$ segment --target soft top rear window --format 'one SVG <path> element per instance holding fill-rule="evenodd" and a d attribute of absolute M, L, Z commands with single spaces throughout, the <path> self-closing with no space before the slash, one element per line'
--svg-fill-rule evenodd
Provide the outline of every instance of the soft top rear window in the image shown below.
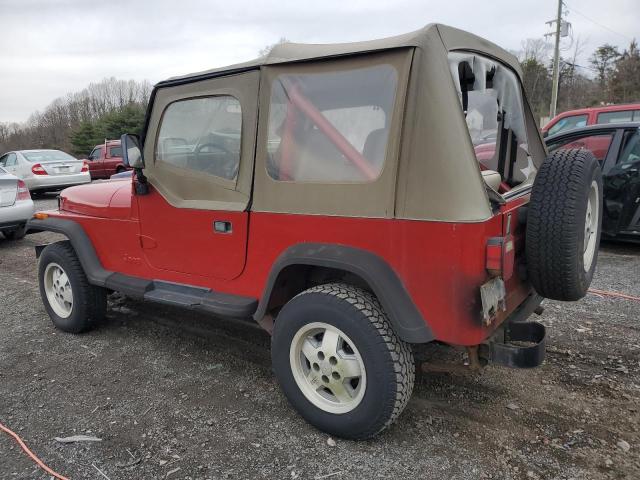
<path fill-rule="evenodd" d="M 485 171 L 489 170 L 498 172 L 502 176 L 499 192 L 503 194 L 533 178 L 536 170 L 529 152 L 521 86 L 516 74 L 504 64 L 484 56 L 468 52 L 451 52 L 449 56 L 450 68 L 459 96 L 461 105 L 480 170 Z"/>
<path fill-rule="evenodd" d="M 75 161 L 76 159 L 70 155 L 65 153 L 61 151 L 53 150 L 49 150 L 45 151 L 40 151 L 22 152 L 23 157 L 27 159 L 28 161 L 33 163 L 57 161 Z"/>

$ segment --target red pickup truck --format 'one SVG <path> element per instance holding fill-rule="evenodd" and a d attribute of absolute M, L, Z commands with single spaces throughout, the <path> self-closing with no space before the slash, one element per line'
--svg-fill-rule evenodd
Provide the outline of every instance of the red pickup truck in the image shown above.
<path fill-rule="evenodd" d="M 90 175 L 92 179 L 99 179 L 110 178 L 111 175 L 122 172 L 129 169 L 123 162 L 121 145 L 120 140 L 107 140 L 102 144 L 95 146 L 86 161 L 89 166 Z"/>

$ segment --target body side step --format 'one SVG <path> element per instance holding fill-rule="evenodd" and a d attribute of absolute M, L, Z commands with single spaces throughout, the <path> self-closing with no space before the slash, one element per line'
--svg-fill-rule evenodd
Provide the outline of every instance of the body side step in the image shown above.
<path fill-rule="evenodd" d="M 149 280 L 117 273 L 113 273 L 105 280 L 105 287 L 132 297 L 139 300 L 151 301 L 163 304 L 204 311 L 221 316 L 239 318 L 250 317 L 256 311 L 258 303 L 257 299 L 212 291 L 211 289 L 157 280 Z"/>

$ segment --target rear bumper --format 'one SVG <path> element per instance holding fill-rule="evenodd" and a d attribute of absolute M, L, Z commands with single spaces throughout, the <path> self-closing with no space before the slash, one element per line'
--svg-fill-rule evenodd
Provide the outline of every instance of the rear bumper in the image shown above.
<path fill-rule="evenodd" d="M 492 342 L 489 346 L 490 357 L 489 359 L 492 363 L 513 368 L 532 368 L 540 365 L 544 362 L 546 347 L 546 328 L 540 323 L 532 321 L 530 322 L 517 322 L 507 324 L 501 332 L 502 337 L 497 341 Z"/>
<path fill-rule="evenodd" d="M 14 203 L 14 205 L 6 207 L 0 207 L 0 230 L 6 230 L 22 226 L 24 224 L 32 217 L 35 210 L 34 205 L 32 200 L 21 200 Z"/>
<path fill-rule="evenodd" d="M 64 175 L 42 175 L 24 178 L 24 181 L 30 191 L 53 189 L 62 189 L 68 187 L 92 182 L 89 172 L 83 172 L 83 173 Z"/>
<path fill-rule="evenodd" d="M 543 298 L 533 292 L 506 320 L 500 328 L 485 342 L 480 347 L 480 356 L 492 363 L 513 368 L 532 368 L 540 365 L 544 362 L 546 347 L 546 328 L 540 323 L 532 321 L 526 321 L 529 317 L 540 305 Z"/>

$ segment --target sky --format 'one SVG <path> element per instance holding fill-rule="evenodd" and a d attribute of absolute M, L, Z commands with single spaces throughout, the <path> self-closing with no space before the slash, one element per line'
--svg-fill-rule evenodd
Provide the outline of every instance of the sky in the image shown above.
<path fill-rule="evenodd" d="M 245 61 L 257 57 L 260 49 L 285 37 L 291 41 L 306 43 L 327 43 L 366 40 L 409 32 L 432 22 L 444 23 L 480 35 L 509 50 L 519 50 L 525 38 L 541 38 L 550 28 L 544 23 L 555 17 L 558 0 L 494 0 L 488 3 L 472 0 L 328 0 L 311 2 L 303 0 L 258 1 L 178 0 L 0 0 L 0 122 L 23 122 L 35 111 L 42 110 L 53 100 L 68 93 L 81 90 L 90 83 L 112 76 L 122 79 L 149 80 L 153 83 L 169 77 Z M 579 0 L 565 0 L 566 20 L 572 23 L 574 39 L 579 37 L 584 49 L 577 62 L 588 67 L 588 55 L 600 44 L 609 43 L 624 49 L 633 37 L 640 37 L 640 0 L 607 0 Z M 563 47 L 570 48 L 572 39 L 563 39 Z"/>

